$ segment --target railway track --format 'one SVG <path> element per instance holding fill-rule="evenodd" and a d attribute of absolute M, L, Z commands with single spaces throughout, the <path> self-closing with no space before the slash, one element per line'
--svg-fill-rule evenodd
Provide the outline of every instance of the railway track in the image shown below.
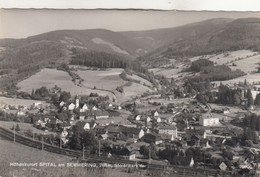
<path fill-rule="evenodd" d="M 19 134 L 15 134 L 15 142 L 31 147 L 58 154 L 76 158 L 82 159 L 83 155 L 82 151 L 73 150 L 60 148 L 59 147 L 44 143 L 40 141 L 34 140 L 25 136 Z M 153 170 L 161 170 L 170 172 L 174 174 L 174 176 L 201 176 L 199 177 L 208 176 L 218 176 L 216 175 L 220 173 L 219 172 L 218 170 L 201 169 L 185 167 L 181 166 L 165 165 L 151 164 L 145 163 L 146 168 Z M 129 165 L 144 164 L 141 162 L 133 161 L 122 159 L 114 159 L 106 157 L 102 157 L 95 155 L 91 155 L 87 154 L 84 159 L 83 162 L 103 163 L 116 164 L 125 164 Z M 0 136 L 1 136 L 6 139 L 12 141 L 14 140 L 14 135 L 13 131 L 0 127 Z"/>

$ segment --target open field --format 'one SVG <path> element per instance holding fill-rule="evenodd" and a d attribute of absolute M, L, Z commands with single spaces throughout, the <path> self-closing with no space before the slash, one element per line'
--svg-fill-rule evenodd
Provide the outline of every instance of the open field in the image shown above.
<path fill-rule="evenodd" d="M 152 87 L 153 86 L 152 83 L 145 79 L 137 75 L 133 74 L 131 75 L 127 74 L 127 78 L 141 82 L 139 83 L 145 85 Z"/>
<path fill-rule="evenodd" d="M 33 126 L 32 124 L 19 122 L 5 121 L 0 121 L 0 126 L 1 126 L 7 129 L 11 129 L 13 127 L 14 123 L 17 124 L 19 124 L 20 130 L 20 131 L 24 131 L 25 133 L 25 131 L 30 130 L 35 133 L 40 134 L 44 134 L 46 135 L 51 134 L 55 134 L 52 132 L 45 132 L 42 130 L 40 130 L 34 127 Z"/>
<path fill-rule="evenodd" d="M 255 71 L 257 66 L 260 61 L 260 57 L 258 53 L 248 50 L 240 50 L 236 51 L 233 51 L 231 52 L 212 55 L 199 56 L 193 57 L 188 60 L 192 61 L 190 62 L 195 61 L 201 58 L 207 58 L 215 63 L 219 65 L 225 64 L 230 66 L 230 68 L 234 70 L 239 69 L 245 72 L 245 73 L 249 73 Z M 232 64 L 233 63 L 237 66 L 232 66 Z"/>
<path fill-rule="evenodd" d="M 54 69 L 50 69 L 46 68 L 44 69 L 32 76 L 18 83 L 18 87 L 20 87 L 20 91 L 24 91 L 30 93 L 31 93 L 32 89 L 37 89 L 43 86 L 45 86 L 48 88 L 52 88 L 56 85 L 61 88 L 62 88 L 63 91 L 67 91 L 71 93 L 73 95 L 88 95 L 92 92 L 93 93 L 97 93 L 104 96 L 107 95 L 111 97 L 112 98 L 113 97 L 112 93 L 105 91 L 95 90 L 90 88 L 82 87 L 75 85 L 72 81 L 72 79 L 67 72 L 62 71 Z"/>
<path fill-rule="evenodd" d="M 65 176 L 70 176 L 79 177 L 83 176 L 94 177 L 100 177 L 104 176 L 109 177 L 134 177 L 143 175 L 144 171 L 140 171 L 136 170 L 131 173 L 125 173 L 126 169 L 122 169 L 97 168 L 75 167 L 67 167 L 67 163 L 72 162 L 72 158 L 48 152 L 43 151 L 29 147 L 19 144 L 4 140 L 0 138 L 0 145 L 1 149 L 0 156 L 0 176 L 10 177 L 17 176 L 33 176 L 42 177 Z M 26 167 L 10 166 L 10 163 L 28 163 L 37 164 L 37 166 Z M 40 162 L 47 163 L 52 163 L 56 165 L 56 167 L 52 167 L 40 166 Z M 65 164 L 65 167 L 58 167 L 58 164 Z"/>
<path fill-rule="evenodd" d="M 230 66 L 230 68 L 236 70 L 234 69 L 239 69 L 245 72 L 245 73 L 249 73 L 257 71 L 257 67 L 259 66 L 260 60 L 260 55 L 257 55 L 244 59 L 237 61 L 233 62 L 237 65 L 235 66 Z"/>
<path fill-rule="evenodd" d="M 40 103 L 44 106 L 46 106 L 49 104 L 44 101 L 32 100 L 24 99 L 12 98 L 4 97 L 0 97 L 0 108 L 2 104 L 3 105 L 19 106 L 25 106 L 29 107 L 33 105 L 35 103 Z"/>
<path fill-rule="evenodd" d="M 139 96 L 146 92 L 152 92 L 153 90 L 147 87 L 140 84 L 134 83 L 133 83 L 129 86 L 122 87 L 124 88 L 124 95 L 127 97 L 132 97 Z"/>
<path fill-rule="evenodd" d="M 246 81 L 249 83 L 257 82 L 260 82 L 260 73 L 256 73 L 252 74 L 248 74 L 244 76 L 230 80 L 225 81 L 221 81 L 222 83 L 222 84 L 226 85 L 227 84 L 232 84 L 242 82 L 244 82 L 246 78 Z M 217 83 L 219 86 L 220 82 L 220 81 L 216 81 L 213 83 Z"/>
<path fill-rule="evenodd" d="M 96 70 L 78 70 L 74 73 L 77 73 L 80 77 L 81 78 L 85 80 L 82 83 L 84 86 L 92 88 L 95 87 L 101 89 L 112 90 L 116 89 L 117 86 L 120 86 L 126 84 L 127 82 L 121 79 L 119 76 L 123 71 L 123 69 L 109 69 L 104 71 Z"/>

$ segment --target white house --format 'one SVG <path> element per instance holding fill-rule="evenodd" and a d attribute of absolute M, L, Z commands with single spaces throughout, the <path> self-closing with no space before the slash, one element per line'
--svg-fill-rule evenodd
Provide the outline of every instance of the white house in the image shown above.
<path fill-rule="evenodd" d="M 61 101 L 59 105 L 61 107 L 65 105 L 65 102 L 63 101 Z"/>
<path fill-rule="evenodd" d="M 86 112 L 88 110 L 88 106 L 85 104 L 81 107 L 80 112 Z"/>
<path fill-rule="evenodd" d="M 150 122 L 151 120 L 150 116 L 149 118 L 148 116 L 146 119 L 146 122 Z"/>
<path fill-rule="evenodd" d="M 75 105 L 76 104 L 72 103 L 68 106 L 68 110 L 74 110 L 75 109 Z"/>
<path fill-rule="evenodd" d="M 156 110 L 154 113 L 154 117 L 158 117 L 159 115 L 159 114 Z"/>
<path fill-rule="evenodd" d="M 92 110 L 96 111 L 97 110 L 99 109 L 95 106 L 91 108 L 93 109 Z"/>
<path fill-rule="evenodd" d="M 24 116 L 25 114 L 25 112 L 24 112 L 20 110 L 20 111 L 17 112 L 17 116 L 19 117 L 20 116 Z"/>
<path fill-rule="evenodd" d="M 118 110 L 121 110 L 123 108 L 120 106 L 118 106 Z"/>
<path fill-rule="evenodd" d="M 88 122 L 85 124 L 83 129 L 85 130 L 89 130 L 91 128 L 95 128 L 96 124 L 94 121 L 94 123 L 90 122 Z"/>
<path fill-rule="evenodd" d="M 200 117 L 199 122 L 200 125 L 203 126 L 213 126 L 221 124 L 219 122 L 219 118 L 217 117 Z"/>
<path fill-rule="evenodd" d="M 135 118 L 135 120 L 139 121 L 141 119 L 141 115 L 137 115 Z"/>
<path fill-rule="evenodd" d="M 160 117 L 158 117 L 156 121 L 159 123 L 162 121 Z"/>
<path fill-rule="evenodd" d="M 42 105 L 42 103 L 40 102 L 37 102 L 33 103 L 34 108 L 35 107 L 38 107 Z"/>

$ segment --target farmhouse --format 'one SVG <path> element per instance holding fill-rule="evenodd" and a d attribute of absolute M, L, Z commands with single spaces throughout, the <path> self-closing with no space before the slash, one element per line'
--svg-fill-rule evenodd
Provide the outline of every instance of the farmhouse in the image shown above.
<path fill-rule="evenodd" d="M 200 117 L 199 122 L 200 125 L 203 126 L 210 126 L 219 125 L 219 118 L 217 117 Z"/>

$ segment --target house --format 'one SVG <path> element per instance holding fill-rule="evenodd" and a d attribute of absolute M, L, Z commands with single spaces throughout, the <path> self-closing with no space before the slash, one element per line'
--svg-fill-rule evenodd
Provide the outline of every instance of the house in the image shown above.
<path fill-rule="evenodd" d="M 104 130 L 108 135 L 110 139 L 114 139 L 119 138 L 119 137 L 121 133 L 121 131 L 118 125 L 111 124 L 107 125 L 105 128 L 104 126 Z"/>
<path fill-rule="evenodd" d="M 120 110 L 123 108 L 120 106 L 117 107 L 119 111 Z"/>
<path fill-rule="evenodd" d="M 40 102 L 36 102 L 32 104 L 34 105 L 32 106 L 37 107 L 39 107 L 43 104 Z"/>
<path fill-rule="evenodd" d="M 227 166 L 223 161 L 219 166 L 219 167 L 222 171 L 226 171 L 227 167 Z"/>
<path fill-rule="evenodd" d="M 144 142 L 151 144 L 152 143 L 158 145 L 156 144 L 161 144 L 162 143 L 162 139 L 157 135 L 150 133 L 146 134 L 141 138 Z"/>
<path fill-rule="evenodd" d="M 63 107 L 65 104 L 64 100 L 63 102 L 62 100 L 59 105 L 61 107 Z"/>
<path fill-rule="evenodd" d="M 89 130 L 93 128 L 95 128 L 96 124 L 94 121 L 90 121 L 92 122 L 86 122 L 86 123 L 83 128 L 85 130 Z"/>
<path fill-rule="evenodd" d="M 123 134 L 127 137 L 130 138 L 135 138 L 139 139 L 143 137 L 144 136 L 144 132 L 143 129 L 131 127 L 120 126 L 120 130 L 122 133 Z"/>
<path fill-rule="evenodd" d="M 85 112 L 89 110 L 87 105 L 85 104 L 83 104 L 80 108 L 80 112 Z"/>
<path fill-rule="evenodd" d="M 95 119 L 105 119 L 109 118 L 109 113 L 106 111 L 96 111 L 94 114 Z"/>
<path fill-rule="evenodd" d="M 156 120 L 158 124 L 159 123 L 162 121 L 160 117 L 159 116 Z"/>
<path fill-rule="evenodd" d="M 74 110 L 75 109 L 75 105 L 76 104 L 73 103 L 69 104 L 68 109 L 69 110 Z"/>
<path fill-rule="evenodd" d="M 97 111 L 99 109 L 95 106 L 93 106 L 92 109 L 93 111 Z"/>
<path fill-rule="evenodd" d="M 176 134 L 178 133 L 177 128 L 176 126 L 172 125 L 160 125 L 159 127 L 158 125 L 158 130 L 159 134 L 163 134 L 174 135 L 175 137 L 179 136 Z"/>
<path fill-rule="evenodd" d="M 219 125 L 220 124 L 219 119 L 218 117 L 213 117 L 209 116 L 207 117 L 200 117 L 199 121 L 199 125 L 204 126 L 212 126 Z"/>
<path fill-rule="evenodd" d="M 146 122 L 150 122 L 151 120 L 150 116 L 149 118 L 148 116 L 146 119 Z"/>
<path fill-rule="evenodd" d="M 140 121 L 141 117 L 141 115 L 137 115 L 135 118 L 135 120 Z"/>
<path fill-rule="evenodd" d="M 25 112 L 24 112 L 20 110 L 17 112 L 17 116 L 19 117 L 20 116 L 25 116 Z"/>
<path fill-rule="evenodd" d="M 89 114 L 90 113 L 84 112 L 80 112 L 79 115 L 79 120 L 82 120 L 80 121 L 87 119 L 87 118 Z"/>
<path fill-rule="evenodd" d="M 223 114 L 227 114 L 231 112 L 230 111 L 229 108 L 225 108 L 222 110 Z"/>
<path fill-rule="evenodd" d="M 158 117 L 159 115 L 159 114 L 156 110 L 153 115 L 155 116 L 153 117 Z"/>

